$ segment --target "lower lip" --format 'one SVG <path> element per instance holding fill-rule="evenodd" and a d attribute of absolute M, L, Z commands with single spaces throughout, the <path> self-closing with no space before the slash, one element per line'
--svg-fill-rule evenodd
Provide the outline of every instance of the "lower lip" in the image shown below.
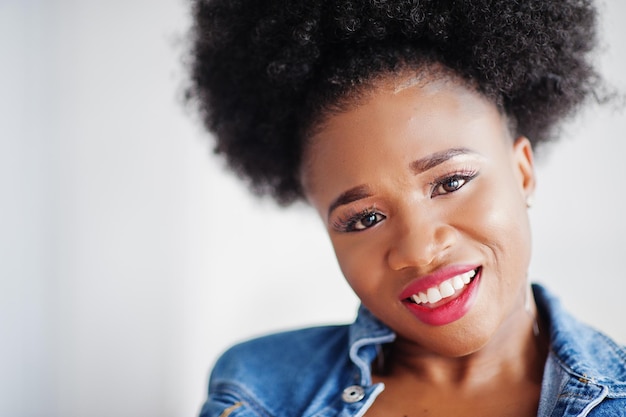
<path fill-rule="evenodd" d="M 478 292 L 478 286 L 482 273 L 482 268 L 477 275 L 465 288 L 461 295 L 447 303 L 435 308 L 430 308 L 426 307 L 406 301 L 404 303 L 411 313 L 421 321 L 426 324 L 434 326 L 442 326 L 453 322 L 461 318 L 470 310 L 474 303 Z"/>

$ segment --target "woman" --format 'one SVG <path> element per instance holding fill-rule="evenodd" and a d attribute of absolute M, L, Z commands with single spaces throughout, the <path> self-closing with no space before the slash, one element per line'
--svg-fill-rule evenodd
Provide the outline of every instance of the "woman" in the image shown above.
<path fill-rule="evenodd" d="M 342 272 L 362 303 L 357 320 L 349 326 L 323 327 L 268 336 L 233 347 L 220 358 L 213 371 L 202 416 L 374 416 L 378 415 L 481 416 L 626 416 L 626 350 L 604 336 L 572 319 L 543 287 L 529 287 L 530 235 L 527 213 L 534 192 L 533 148 L 555 137 L 558 122 L 570 115 L 590 96 L 599 95 L 600 83 L 588 56 L 594 45 L 595 12 L 590 1 L 361 1 L 197 1 L 194 10 L 193 87 L 190 92 L 199 105 L 207 127 L 217 135 L 217 151 L 225 156 L 233 169 L 249 181 L 254 192 L 273 195 L 283 205 L 303 198 L 315 208 L 326 226 Z"/>

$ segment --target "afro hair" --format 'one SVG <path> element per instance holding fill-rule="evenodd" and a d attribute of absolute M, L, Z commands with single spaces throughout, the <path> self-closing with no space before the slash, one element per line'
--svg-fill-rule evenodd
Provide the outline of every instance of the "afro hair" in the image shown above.
<path fill-rule="evenodd" d="M 591 52 L 596 44 L 596 12 L 591 0 L 217 0 L 196 0 L 193 6 L 194 25 L 191 32 L 189 97 L 197 108 L 206 127 L 216 138 L 216 152 L 225 156 L 231 169 L 248 181 L 254 193 L 271 195 L 282 205 L 303 198 L 299 177 L 300 159 L 306 132 L 324 112 L 377 76 L 402 69 L 420 70 L 426 64 L 442 64 L 494 102 L 512 122 L 513 135 L 526 135 L 535 146 L 554 139 L 558 122 L 570 115 L 589 97 L 597 93 L 600 78 L 592 66 Z"/>

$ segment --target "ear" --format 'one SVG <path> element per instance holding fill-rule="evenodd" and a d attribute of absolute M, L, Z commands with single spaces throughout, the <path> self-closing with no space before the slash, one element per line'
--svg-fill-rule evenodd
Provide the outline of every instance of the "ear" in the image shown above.
<path fill-rule="evenodd" d="M 533 153 L 532 146 L 528 138 L 521 136 L 515 140 L 513 148 L 513 158 L 514 168 L 518 177 L 522 193 L 524 198 L 529 205 L 535 190 L 536 182 L 534 170 Z"/>

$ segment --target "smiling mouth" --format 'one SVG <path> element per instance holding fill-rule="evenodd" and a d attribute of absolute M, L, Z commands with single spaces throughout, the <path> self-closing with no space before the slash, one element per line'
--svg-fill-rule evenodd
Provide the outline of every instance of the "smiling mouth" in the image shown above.
<path fill-rule="evenodd" d="M 405 299 L 405 301 L 415 304 L 430 307 L 432 305 L 448 298 L 452 298 L 459 295 L 464 289 L 478 274 L 480 270 L 480 267 L 455 276 L 435 286 L 431 287 L 424 291 L 421 291 Z"/>

